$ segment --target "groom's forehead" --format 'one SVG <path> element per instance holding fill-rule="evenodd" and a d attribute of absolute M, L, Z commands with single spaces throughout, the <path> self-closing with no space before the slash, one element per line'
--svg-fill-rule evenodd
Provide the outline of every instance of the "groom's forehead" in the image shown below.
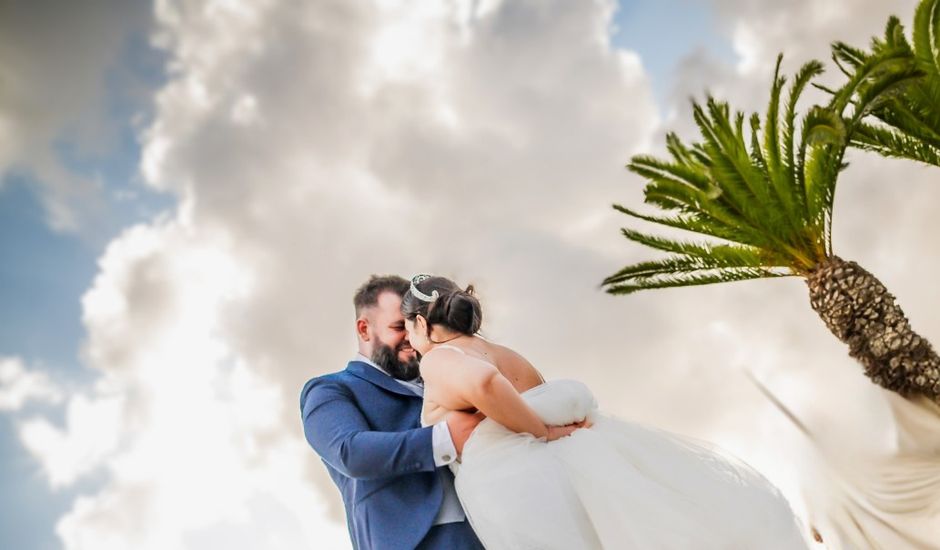
<path fill-rule="evenodd" d="M 385 317 L 401 317 L 401 297 L 393 292 L 382 292 L 377 298 L 377 303 L 372 309 L 373 315 L 379 315 Z"/>
<path fill-rule="evenodd" d="M 401 298 L 396 292 L 387 291 L 382 293 L 378 296 L 377 301 L 378 305 L 382 308 L 400 310 Z"/>

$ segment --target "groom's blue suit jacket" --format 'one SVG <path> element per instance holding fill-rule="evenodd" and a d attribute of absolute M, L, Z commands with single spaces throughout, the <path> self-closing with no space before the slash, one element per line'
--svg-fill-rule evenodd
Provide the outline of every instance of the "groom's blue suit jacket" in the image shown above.
<path fill-rule="evenodd" d="M 434 463 L 431 427 L 419 428 L 422 398 L 366 362 L 351 361 L 346 370 L 312 379 L 302 389 L 300 401 L 306 439 L 320 456 L 342 494 L 351 538 L 357 550 L 415 548 L 428 533 L 442 502 L 443 488 Z"/>

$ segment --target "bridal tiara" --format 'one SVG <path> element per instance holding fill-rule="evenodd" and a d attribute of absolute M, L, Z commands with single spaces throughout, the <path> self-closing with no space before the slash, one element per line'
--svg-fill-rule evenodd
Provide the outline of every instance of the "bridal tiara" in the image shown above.
<path fill-rule="evenodd" d="M 432 291 L 431 295 L 425 294 L 418 289 L 416 285 L 432 277 L 431 275 L 424 274 L 420 274 L 413 277 L 411 281 L 410 292 L 419 299 L 425 302 L 432 302 L 438 298 L 439 294 L 438 290 Z"/>

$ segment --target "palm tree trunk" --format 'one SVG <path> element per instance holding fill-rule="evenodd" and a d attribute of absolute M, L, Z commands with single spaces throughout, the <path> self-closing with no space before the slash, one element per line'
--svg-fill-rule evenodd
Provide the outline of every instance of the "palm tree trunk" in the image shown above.
<path fill-rule="evenodd" d="M 915 394 L 922 394 L 940 404 L 940 358 L 927 340 L 912 331 L 908 320 L 894 298 L 877 278 L 854 262 L 833 256 L 819 265 L 807 276 L 811 304 L 833 334 L 849 346 L 849 354 L 863 364 L 866 374 L 876 383 L 905 397 Z"/>

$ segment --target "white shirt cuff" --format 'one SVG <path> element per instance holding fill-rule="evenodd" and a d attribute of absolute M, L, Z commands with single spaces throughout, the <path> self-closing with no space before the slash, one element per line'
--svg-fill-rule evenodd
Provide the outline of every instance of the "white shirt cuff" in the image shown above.
<path fill-rule="evenodd" d="M 432 429 L 432 443 L 435 466 L 440 467 L 448 465 L 457 458 L 457 453 L 445 419 L 434 425 Z"/>

